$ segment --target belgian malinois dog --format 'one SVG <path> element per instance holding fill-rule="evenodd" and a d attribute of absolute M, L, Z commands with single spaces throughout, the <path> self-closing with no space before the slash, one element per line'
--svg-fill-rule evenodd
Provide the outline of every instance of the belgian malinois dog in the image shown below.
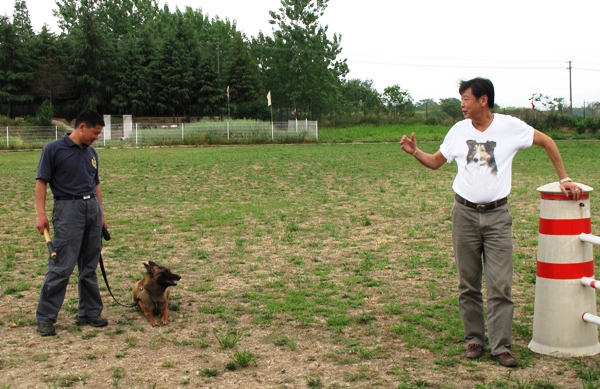
<path fill-rule="evenodd" d="M 168 304 L 171 286 L 176 286 L 181 277 L 173 273 L 166 267 L 160 266 L 150 260 L 148 264 L 143 263 L 147 270 L 145 277 L 141 280 L 135 283 L 133 289 L 133 300 L 136 302 L 150 322 L 152 326 L 157 326 L 157 321 L 155 315 L 159 315 L 164 326 L 168 321 Z"/>

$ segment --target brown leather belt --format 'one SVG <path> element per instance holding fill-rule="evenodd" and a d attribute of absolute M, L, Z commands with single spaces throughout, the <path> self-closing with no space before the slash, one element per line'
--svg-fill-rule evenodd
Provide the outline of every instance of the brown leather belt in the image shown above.
<path fill-rule="evenodd" d="M 507 197 L 488 203 L 474 203 L 467 200 L 460 196 L 461 195 L 455 194 L 455 200 L 459 203 L 471 208 L 478 210 L 479 212 L 483 212 L 487 211 L 492 210 L 507 203 L 508 199 Z"/>

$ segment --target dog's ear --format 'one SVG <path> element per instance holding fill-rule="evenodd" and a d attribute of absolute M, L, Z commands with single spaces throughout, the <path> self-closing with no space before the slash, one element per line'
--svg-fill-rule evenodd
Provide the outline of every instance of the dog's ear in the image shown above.
<path fill-rule="evenodd" d="M 474 140 L 467 140 L 466 142 L 470 149 L 474 148 L 473 147 L 477 142 Z"/>
<path fill-rule="evenodd" d="M 152 262 L 149 262 L 149 264 L 144 263 L 144 265 L 147 271 L 147 273 L 152 274 L 153 274 L 154 270 L 154 268 L 152 266 Z"/>
<path fill-rule="evenodd" d="M 491 152 L 495 149 L 496 145 L 496 142 L 494 141 L 487 141 L 485 145 L 487 151 Z"/>
<path fill-rule="evenodd" d="M 160 266 L 152 261 L 148 261 L 148 264 L 153 267 L 157 267 Z"/>

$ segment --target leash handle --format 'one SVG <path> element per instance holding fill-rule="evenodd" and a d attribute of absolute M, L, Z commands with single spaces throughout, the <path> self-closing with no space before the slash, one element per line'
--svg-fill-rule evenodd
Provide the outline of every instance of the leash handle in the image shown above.
<path fill-rule="evenodd" d="M 43 232 L 45 240 L 45 241 L 48 248 L 50 258 L 56 259 L 57 255 L 55 250 L 51 239 L 48 231 L 45 227 Z"/>
<path fill-rule="evenodd" d="M 102 227 L 102 235 L 105 240 L 108 241 L 112 238 L 111 237 L 108 231 L 105 227 Z"/>

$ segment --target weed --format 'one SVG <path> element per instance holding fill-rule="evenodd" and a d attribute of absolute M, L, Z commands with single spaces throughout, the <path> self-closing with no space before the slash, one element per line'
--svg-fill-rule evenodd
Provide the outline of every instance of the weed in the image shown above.
<path fill-rule="evenodd" d="M 238 366 L 233 360 L 228 362 L 225 365 L 225 369 L 229 371 L 233 371 L 237 370 Z"/>
<path fill-rule="evenodd" d="M 217 369 L 205 368 L 200 371 L 201 375 L 205 377 L 216 377 L 220 375 L 220 371 Z"/>
<path fill-rule="evenodd" d="M 286 336 L 286 337 L 279 338 L 274 341 L 274 344 L 279 347 L 289 346 L 287 347 L 289 347 L 291 351 L 295 351 L 297 347 L 297 339 L 295 338 L 290 337 Z"/>
<path fill-rule="evenodd" d="M 220 346 L 224 349 L 231 349 L 236 347 L 240 341 L 243 333 L 233 329 L 229 329 L 225 334 L 219 335 L 215 329 L 214 334 Z"/>
<path fill-rule="evenodd" d="M 231 358 L 238 366 L 242 367 L 246 367 L 251 363 L 257 364 L 256 363 L 256 355 L 246 349 L 244 349 L 240 351 L 236 351 L 231 357 Z"/>
<path fill-rule="evenodd" d="M 114 367 L 111 369 L 112 377 L 115 378 L 121 378 L 125 377 L 125 372 L 124 368 L 120 367 Z"/>
<path fill-rule="evenodd" d="M 309 378 L 307 381 L 307 387 L 309 388 L 316 389 L 320 389 L 324 386 L 323 385 L 320 378 Z"/>

